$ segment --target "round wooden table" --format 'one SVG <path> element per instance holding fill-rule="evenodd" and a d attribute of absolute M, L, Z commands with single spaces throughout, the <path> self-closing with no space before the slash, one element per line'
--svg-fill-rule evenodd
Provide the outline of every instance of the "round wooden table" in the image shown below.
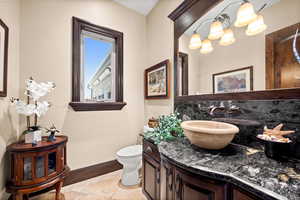
<path fill-rule="evenodd" d="M 12 199 L 17 200 L 28 199 L 28 195 L 31 193 L 43 190 L 52 187 L 56 189 L 56 200 L 59 200 L 60 196 L 60 191 L 64 180 L 70 170 L 67 165 L 66 148 L 66 144 L 68 140 L 67 136 L 56 136 L 56 140 L 53 142 L 48 142 L 47 137 L 43 137 L 41 142 L 40 142 L 35 146 L 21 142 L 11 144 L 7 148 L 10 158 L 10 177 L 6 187 L 7 192 L 12 194 Z"/>

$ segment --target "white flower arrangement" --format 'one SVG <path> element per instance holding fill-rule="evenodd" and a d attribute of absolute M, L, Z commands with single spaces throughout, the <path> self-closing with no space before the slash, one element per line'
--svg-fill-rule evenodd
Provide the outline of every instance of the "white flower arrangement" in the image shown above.
<path fill-rule="evenodd" d="M 24 115 L 27 117 L 27 126 L 28 130 L 31 128 L 30 123 L 30 116 L 34 115 L 34 126 L 32 127 L 38 127 L 37 124 L 37 118 L 42 116 L 45 115 L 48 110 L 50 106 L 50 103 L 46 101 L 39 101 L 40 98 L 46 95 L 50 92 L 55 88 L 55 84 L 52 82 L 45 82 L 38 83 L 31 78 L 26 80 L 26 88 L 25 95 L 27 96 L 27 100 L 26 102 L 16 98 L 12 98 L 11 101 L 14 105 L 16 108 L 17 113 Z M 34 100 L 32 104 L 30 100 Z"/>

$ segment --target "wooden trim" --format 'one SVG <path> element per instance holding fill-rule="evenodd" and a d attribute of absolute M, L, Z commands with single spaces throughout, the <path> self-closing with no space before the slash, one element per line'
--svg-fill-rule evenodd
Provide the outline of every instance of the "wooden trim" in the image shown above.
<path fill-rule="evenodd" d="M 189 58 L 187 53 L 180 52 L 179 51 L 178 56 L 181 57 L 182 63 L 182 92 L 181 90 L 182 95 L 188 95 L 189 72 L 188 69 L 189 71 Z M 179 89 L 179 85 L 177 85 L 177 92 Z"/>
<path fill-rule="evenodd" d="M 3 72 L 3 91 L 0 91 L 0 97 L 6 97 L 7 95 L 7 90 L 8 72 L 8 52 L 9 34 L 9 29 L 7 25 L 0 19 L 0 25 L 4 30 L 4 55 Z M 2 78 L 1 76 L 1 78 L 0 81 Z M 2 53 L 1 51 L 0 53 Z"/>
<path fill-rule="evenodd" d="M 79 102 L 70 102 L 69 105 L 76 111 L 97 111 L 114 110 L 120 110 L 128 103 L 122 102 L 109 102 L 97 103 Z"/>
<path fill-rule="evenodd" d="M 176 9 L 169 16 L 174 22 L 174 78 L 177 77 L 177 72 L 179 43 L 178 40 L 183 33 L 195 22 L 201 17 L 206 14 L 209 10 L 223 1 L 224 0 L 186 0 Z M 190 96 L 178 96 L 177 87 L 177 82 L 176 78 L 174 80 L 174 102 L 176 103 L 181 102 L 203 100 L 261 100 L 284 99 L 300 99 L 300 88 L 284 89 L 278 89 L 259 91 L 254 91 L 237 93 L 215 94 L 198 95 Z"/>
<path fill-rule="evenodd" d="M 300 99 L 300 92 L 298 88 L 293 88 L 295 89 L 275 89 L 271 90 L 243 92 L 237 93 L 216 94 L 212 95 L 210 94 L 200 95 L 180 96 L 175 97 L 175 103 L 191 101 L 195 101 L 214 100 L 268 100 L 289 99 Z"/>
<path fill-rule="evenodd" d="M 105 27 L 99 26 L 78 18 L 73 17 L 73 47 L 72 60 L 73 64 L 72 79 L 72 102 L 68 104 L 76 111 L 89 111 L 112 110 L 120 110 L 127 104 L 123 102 L 123 39 L 123 33 L 118 31 L 113 30 Z M 115 102 L 111 103 L 105 102 L 81 102 L 80 97 L 80 87 L 81 65 L 81 42 L 80 35 L 83 30 L 106 36 L 114 39 L 116 48 L 115 47 L 116 53 L 116 66 L 115 70 L 116 74 L 115 79 Z M 119 105 L 122 104 L 122 106 Z"/>
<path fill-rule="evenodd" d="M 122 169 L 122 165 L 116 160 L 111 160 L 113 161 L 110 161 L 94 165 L 78 169 L 74 170 L 72 170 L 66 178 L 64 182 L 64 186 L 70 185 L 73 184 L 93 178 L 99 176 L 116 171 Z"/>
<path fill-rule="evenodd" d="M 145 99 L 165 99 L 169 98 L 170 94 L 170 77 L 169 75 L 170 61 L 167 59 L 145 70 L 144 76 L 145 84 L 144 82 L 145 92 Z M 152 71 L 162 67 L 165 66 L 166 66 L 166 95 L 148 96 L 148 78 L 147 74 Z"/>
<path fill-rule="evenodd" d="M 234 72 L 246 70 L 250 70 L 250 91 L 253 91 L 253 66 L 248 66 L 250 67 L 245 67 L 232 70 L 222 72 L 213 74 L 212 76 L 213 78 L 212 77 L 213 87 L 213 94 L 215 94 L 215 78 L 216 76 L 225 74 Z"/>
<path fill-rule="evenodd" d="M 182 2 L 173 12 L 168 15 L 169 18 L 174 21 L 183 14 L 198 1 L 196 0 L 186 0 Z"/>

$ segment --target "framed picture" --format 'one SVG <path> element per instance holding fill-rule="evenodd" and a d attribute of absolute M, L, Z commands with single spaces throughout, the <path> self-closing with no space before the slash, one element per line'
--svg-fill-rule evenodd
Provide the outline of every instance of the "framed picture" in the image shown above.
<path fill-rule="evenodd" d="M 0 19 L 0 97 L 6 97 L 7 95 L 7 71 L 8 53 L 8 34 L 9 30 L 5 23 Z"/>
<path fill-rule="evenodd" d="M 157 99 L 168 98 L 169 96 L 169 60 L 166 60 L 145 70 L 145 98 L 148 99 Z"/>
<path fill-rule="evenodd" d="M 222 73 L 213 74 L 213 92 L 214 94 L 221 93 L 226 93 L 243 92 L 252 91 L 253 89 L 253 66 L 249 66 L 249 67 L 242 68 L 234 70 L 222 72 Z"/>

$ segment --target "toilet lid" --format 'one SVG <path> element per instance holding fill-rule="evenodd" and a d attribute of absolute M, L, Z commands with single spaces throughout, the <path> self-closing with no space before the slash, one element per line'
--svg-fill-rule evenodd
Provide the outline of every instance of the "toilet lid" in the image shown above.
<path fill-rule="evenodd" d="M 142 145 L 132 145 L 134 146 L 130 146 L 123 148 L 117 152 L 117 156 L 123 157 L 127 157 L 138 156 L 142 154 Z"/>

